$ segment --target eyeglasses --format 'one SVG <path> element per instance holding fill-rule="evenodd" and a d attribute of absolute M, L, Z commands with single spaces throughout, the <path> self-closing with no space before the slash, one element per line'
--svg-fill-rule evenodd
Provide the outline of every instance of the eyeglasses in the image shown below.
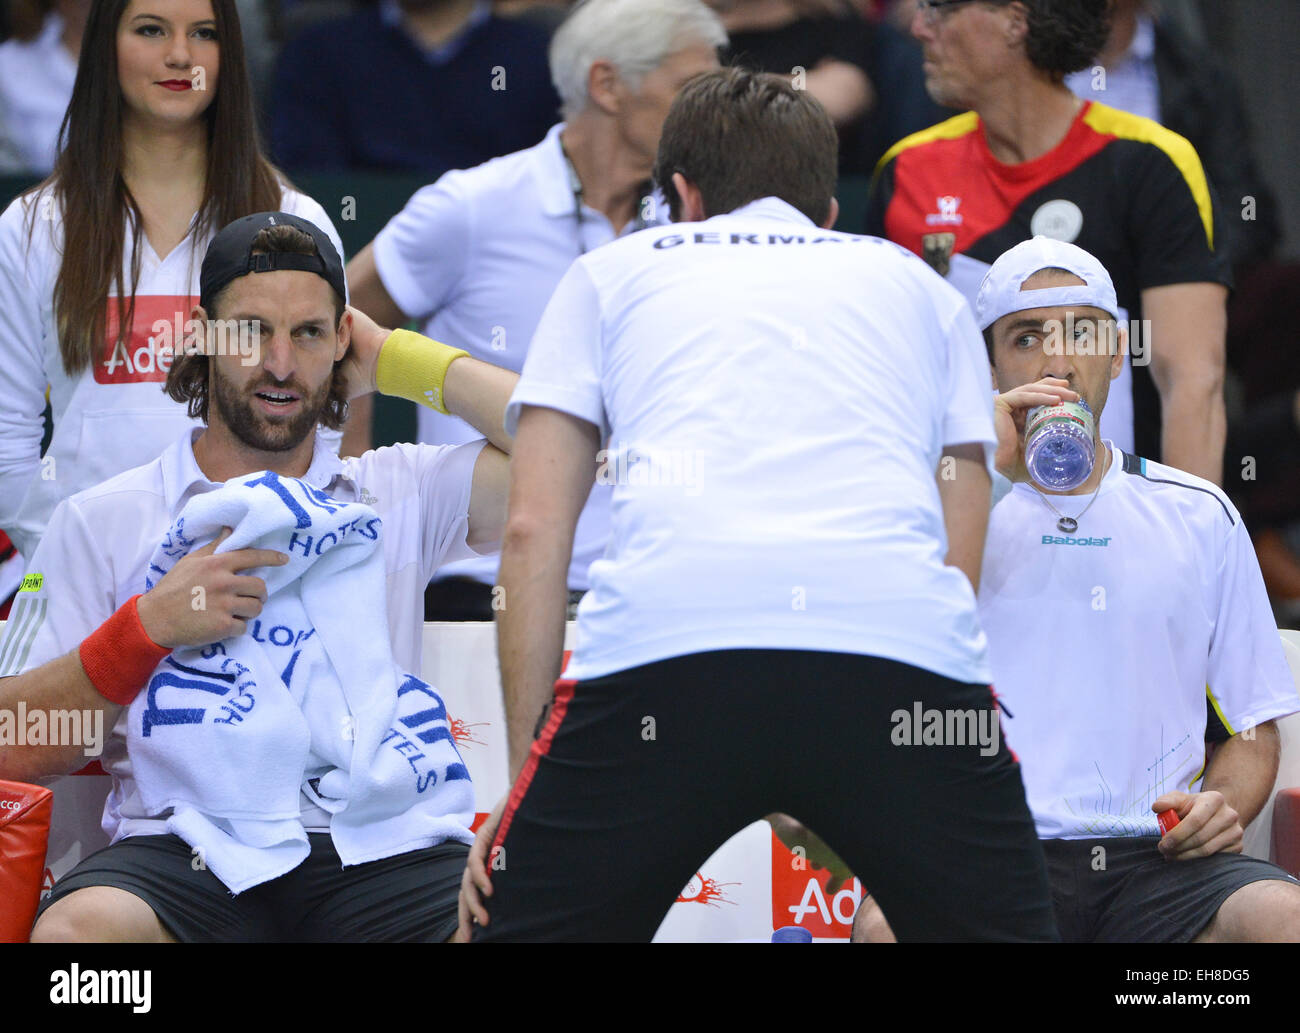
<path fill-rule="evenodd" d="M 973 2 L 973 0 L 916 0 L 918 8 L 924 16 L 927 24 L 932 26 L 938 23 L 944 9 L 963 4 Z"/>

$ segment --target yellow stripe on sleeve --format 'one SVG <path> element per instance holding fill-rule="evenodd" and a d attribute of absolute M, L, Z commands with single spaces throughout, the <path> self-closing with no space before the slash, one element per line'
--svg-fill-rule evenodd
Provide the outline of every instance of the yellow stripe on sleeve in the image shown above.
<path fill-rule="evenodd" d="M 1184 138 L 1150 119 L 1125 112 L 1094 102 L 1084 116 L 1084 122 L 1097 132 L 1156 146 L 1168 156 L 1182 175 L 1190 190 L 1201 217 L 1210 249 L 1214 248 L 1212 210 L 1208 183 L 1200 160 L 1193 146 Z"/>
<path fill-rule="evenodd" d="M 1206 695 L 1219 719 L 1230 735 L 1234 735 L 1238 734 L 1236 729 L 1233 728 L 1227 720 L 1218 702 L 1207 683 L 1206 688 Z"/>
<path fill-rule="evenodd" d="M 873 177 L 879 174 L 883 167 L 905 150 L 941 139 L 956 139 L 974 131 L 978 125 L 978 116 L 973 110 L 953 117 L 905 137 L 892 146 L 879 161 L 873 173 Z"/>

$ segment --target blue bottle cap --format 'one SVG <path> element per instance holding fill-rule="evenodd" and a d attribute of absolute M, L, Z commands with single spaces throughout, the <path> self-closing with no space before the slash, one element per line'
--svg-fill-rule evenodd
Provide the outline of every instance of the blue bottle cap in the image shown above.
<path fill-rule="evenodd" d="M 812 943 L 812 934 L 808 929 L 792 925 L 782 927 L 774 931 L 771 938 L 771 943 Z"/>

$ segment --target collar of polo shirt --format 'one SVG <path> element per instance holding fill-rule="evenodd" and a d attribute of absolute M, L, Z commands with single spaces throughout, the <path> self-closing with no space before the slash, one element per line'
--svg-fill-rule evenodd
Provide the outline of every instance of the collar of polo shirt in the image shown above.
<path fill-rule="evenodd" d="M 538 154 L 539 160 L 533 165 L 542 201 L 542 210 L 547 216 L 572 218 L 574 207 L 574 194 L 570 179 L 568 163 L 563 152 L 560 136 L 566 125 L 561 122 L 550 129 Z"/>
<path fill-rule="evenodd" d="M 163 453 L 161 466 L 165 501 L 170 517 L 174 520 L 195 492 L 196 487 L 206 490 L 215 485 L 203 473 L 194 456 L 193 445 L 204 428 L 192 428 Z M 322 437 L 318 426 L 312 461 L 307 472 L 301 479 L 313 487 L 327 492 L 339 481 L 346 481 L 355 495 L 355 485 L 345 474 L 342 460 Z"/>

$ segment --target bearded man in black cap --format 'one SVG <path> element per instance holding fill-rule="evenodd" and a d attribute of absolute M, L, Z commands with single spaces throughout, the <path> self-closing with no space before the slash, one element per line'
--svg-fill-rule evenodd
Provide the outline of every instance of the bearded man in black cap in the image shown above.
<path fill-rule="evenodd" d="M 84 860 L 58 882 L 34 923 L 32 941 L 448 940 L 455 932 L 457 895 L 470 834 L 453 832 L 438 842 L 344 868 L 329 834 L 331 814 L 303 788 L 299 817 L 310 844 L 308 857 L 290 871 L 234 896 L 206 866 L 202 855 L 167 827 L 173 811 L 144 804 L 127 749 L 128 707 L 172 649 L 230 641 L 255 632 L 267 596 L 266 575 L 289 560 L 285 553 L 257 547 L 214 551 L 228 533 L 177 560 L 155 584 L 148 568 L 160 541 L 189 501 L 235 478 L 261 471 L 297 481 L 321 505 L 362 503 L 380 516 L 391 656 L 402 671 L 419 671 L 422 589 L 440 563 L 495 549 L 505 518 L 509 445 L 502 417 L 517 376 L 409 331 L 389 332 L 345 305 L 344 275 L 338 254 L 321 229 L 278 211 L 238 219 L 215 237 L 202 264 L 200 305 L 191 312 L 194 331 L 175 358 L 164 389 L 207 423 L 171 445 L 158 459 L 63 501 L 31 562 L 29 620 L 11 621 L 0 646 L 8 658 L 0 686 L 0 707 L 97 712 L 111 731 L 101 761 L 115 780 L 103 817 L 113 844 Z M 316 427 L 337 427 L 346 415 L 347 399 L 376 389 L 412 398 L 465 419 L 489 439 L 462 446 L 401 445 L 342 461 L 316 439 Z M 0 750 L 0 778 L 29 781 L 83 765 L 81 746 L 25 745 Z M 356 615 L 361 628 L 383 616 Z"/>

